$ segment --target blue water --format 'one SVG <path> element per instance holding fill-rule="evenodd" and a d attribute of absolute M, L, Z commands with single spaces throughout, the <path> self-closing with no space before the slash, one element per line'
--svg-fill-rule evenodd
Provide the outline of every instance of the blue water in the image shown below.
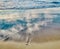
<path fill-rule="evenodd" d="M 13 1 L 13 2 L 17 3 L 12 5 L 11 6 L 6 3 L 10 1 L 5 1 L 7 0 L 3 1 L 4 2 L 3 7 L 4 8 L 0 7 L 0 10 L 15 10 L 11 12 L 1 11 L 0 14 L 1 15 L 12 13 L 16 12 L 17 14 L 18 12 L 18 11 L 22 13 L 24 13 L 26 10 L 35 9 L 50 8 L 56 8 L 60 7 L 60 2 L 58 1 L 51 2 L 41 1 L 36 0 L 34 1 L 35 0 L 28 1 L 28 3 L 25 2 L 27 1 L 22 0 L 24 1 L 17 2 Z M 21 20 L 19 19 L 15 21 L 8 22 L 8 21 L 3 19 L 1 20 L 0 21 L 0 29 L 8 29 L 14 26 L 14 25 L 21 24 L 22 26 L 26 26 L 27 25 L 27 21 L 25 19 Z M 39 17 L 31 19 L 30 18 L 30 22 L 31 24 L 36 23 L 41 21 L 45 21 L 44 14 L 45 13 L 39 15 L 42 15 L 42 18 Z M 52 25 L 53 23 L 60 24 L 60 13 L 58 14 L 52 15 L 57 17 L 52 18 L 53 22 L 52 20 Z M 21 4 L 18 3 L 22 2 L 21 3 Z M 34 2 L 35 5 L 33 5 Z M 25 6 L 24 4 L 25 3 Z M 22 4 L 23 4 L 23 5 L 22 6 Z M 8 7 L 9 6 L 11 7 Z"/>
<path fill-rule="evenodd" d="M 21 24 L 21 25 L 26 27 L 27 23 L 27 21 L 18 19 L 19 20 L 9 22 L 6 20 L 0 20 L 0 29 L 8 29 L 14 26 L 14 25 Z M 39 18 L 30 19 L 30 22 L 31 24 L 36 23 L 42 21 L 46 20 L 45 19 L 44 17 L 41 18 L 37 17 Z M 60 15 L 57 15 L 57 17 L 54 17 L 52 23 L 52 24 L 57 23 L 55 24 L 60 24 Z"/>

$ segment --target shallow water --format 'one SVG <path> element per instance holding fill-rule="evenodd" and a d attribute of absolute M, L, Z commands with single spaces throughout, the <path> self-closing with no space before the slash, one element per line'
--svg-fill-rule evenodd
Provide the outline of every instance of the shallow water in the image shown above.
<path fill-rule="evenodd" d="M 25 0 L 19 1 L 20 0 L 14 1 L 15 0 L 9 1 L 10 0 L 6 1 L 8 0 L 2 0 L 0 3 L 0 29 L 3 30 L 1 29 L 5 30 L 13 27 L 17 25 L 20 25 L 22 27 L 23 25 L 23 28 L 27 27 L 27 24 L 31 24 L 32 26 L 33 28 L 33 26 L 36 27 L 37 25 L 37 28 L 43 28 L 41 27 L 45 28 L 43 27 L 48 27 L 52 26 L 55 27 L 56 26 L 57 28 L 59 24 L 60 26 L 60 2 L 58 1 L 49 1 L 51 0 L 47 1 L 42 1 L 36 0 L 32 0 L 28 1 L 28 0 L 23 1 Z M 38 24 L 35 26 L 33 25 Z M 40 27 L 38 27 L 38 26 L 39 26 Z"/>

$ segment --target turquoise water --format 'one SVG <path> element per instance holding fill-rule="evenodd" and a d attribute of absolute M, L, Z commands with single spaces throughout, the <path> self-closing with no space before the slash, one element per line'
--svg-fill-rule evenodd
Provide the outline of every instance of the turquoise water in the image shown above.
<path fill-rule="evenodd" d="M 26 27 L 26 26 L 28 22 L 27 23 L 26 19 L 20 20 L 22 19 L 17 19 L 14 21 L 10 21 L 10 22 L 6 20 L 2 19 L 0 19 L 0 29 L 7 29 L 12 27 L 18 24 L 22 24 L 21 25 Z M 43 14 L 39 14 L 42 16 L 37 15 L 40 17 L 35 18 L 31 18 L 30 21 L 31 24 L 37 23 L 42 21 L 49 20 L 54 20 L 49 23 L 53 22 L 52 23 L 52 24 L 57 23 L 55 24 L 60 24 L 60 14 L 52 15 L 51 16 L 54 18 L 50 19 L 47 19 L 43 16 L 45 16 L 43 12 Z M 52 16 L 57 16 L 55 17 Z"/>

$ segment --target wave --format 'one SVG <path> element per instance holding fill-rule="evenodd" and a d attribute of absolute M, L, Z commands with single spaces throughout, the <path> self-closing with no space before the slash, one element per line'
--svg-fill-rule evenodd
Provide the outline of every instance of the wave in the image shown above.
<path fill-rule="evenodd" d="M 22 10 L 35 9 L 36 9 L 49 8 L 54 8 L 52 7 L 56 8 L 54 7 L 60 7 L 60 2 L 56 2 L 56 1 L 53 2 L 41 1 L 38 2 L 38 0 L 36 1 L 30 1 L 26 0 L 28 1 L 23 1 L 17 2 L 19 1 L 15 2 L 13 1 L 3 2 L 5 1 L 1 2 L 0 3 L 0 10 L 5 10 L 9 9 L 9 10 L 13 9 L 20 10 L 21 9 Z"/>

